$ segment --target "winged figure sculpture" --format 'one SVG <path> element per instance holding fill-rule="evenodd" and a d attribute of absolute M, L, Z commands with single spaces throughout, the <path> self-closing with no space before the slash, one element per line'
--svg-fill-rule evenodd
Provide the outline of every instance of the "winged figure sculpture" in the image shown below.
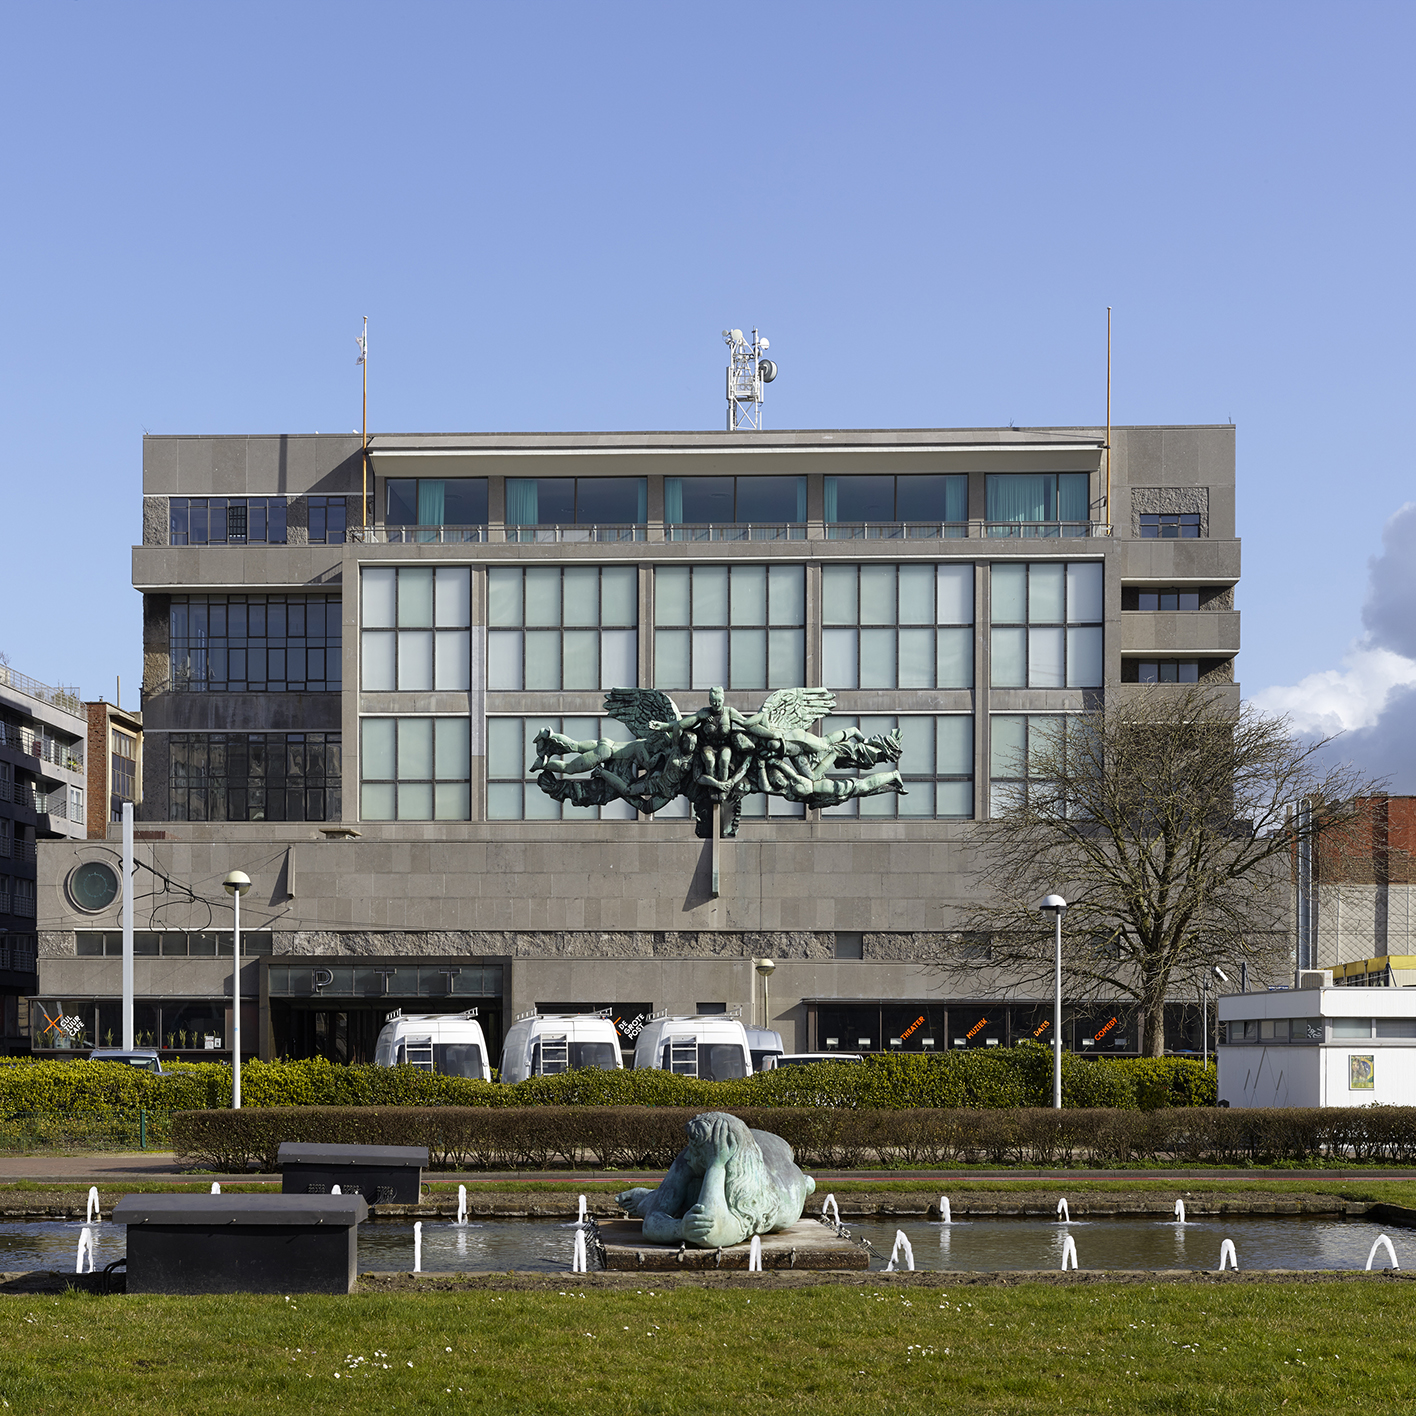
<path fill-rule="evenodd" d="M 819 735 L 809 729 L 835 709 L 835 695 L 822 688 L 777 689 L 756 712 L 749 715 L 727 705 L 722 688 L 710 689 L 708 705 L 686 715 L 668 694 L 658 690 L 616 687 L 606 694 L 603 711 L 635 735 L 626 743 L 607 738 L 583 742 L 544 729 L 535 740 L 537 755 L 531 767 L 541 790 L 559 800 L 586 807 L 622 800 L 644 815 L 659 812 L 682 795 L 690 803 L 699 837 L 707 837 L 716 806 L 723 837 L 736 835 L 744 797 L 761 792 L 812 807 L 831 806 L 856 797 L 906 789 L 895 765 L 902 749 L 899 733 L 867 738 L 854 726 Z M 869 771 L 884 762 L 885 770 Z"/>

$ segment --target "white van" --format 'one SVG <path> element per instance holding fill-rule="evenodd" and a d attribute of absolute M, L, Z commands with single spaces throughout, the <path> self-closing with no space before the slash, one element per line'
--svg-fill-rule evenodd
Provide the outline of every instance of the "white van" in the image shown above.
<path fill-rule="evenodd" d="M 619 1035 L 608 1011 L 590 1014 L 529 1014 L 518 1017 L 507 1033 L 502 1051 L 500 1080 L 512 1085 L 533 1076 L 552 1075 L 578 1068 L 623 1069 Z"/>
<path fill-rule="evenodd" d="M 652 1068 L 709 1080 L 729 1080 L 752 1075 L 753 1067 L 746 1029 L 737 1019 L 721 1014 L 672 1016 L 660 1015 L 650 1017 L 636 1042 L 634 1069 Z"/>
<path fill-rule="evenodd" d="M 744 1028 L 747 1036 L 753 1071 L 758 1072 L 774 1069 L 784 1051 L 783 1042 L 780 1033 L 774 1030 L 749 1026 Z"/>
<path fill-rule="evenodd" d="M 410 1066 L 433 1073 L 490 1081 L 489 1056 L 483 1032 L 476 1019 L 477 1009 L 455 1014 L 403 1014 L 401 1010 L 393 1012 L 376 1040 L 374 1066 Z"/>

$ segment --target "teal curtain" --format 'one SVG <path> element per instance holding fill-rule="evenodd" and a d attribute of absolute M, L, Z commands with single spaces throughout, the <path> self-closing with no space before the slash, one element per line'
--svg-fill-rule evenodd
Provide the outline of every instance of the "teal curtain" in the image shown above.
<path fill-rule="evenodd" d="M 838 519 L 838 499 L 837 478 L 833 476 L 826 476 L 824 480 L 824 521 L 828 524 L 835 523 Z"/>
<path fill-rule="evenodd" d="M 444 523 L 445 501 L 445 483 L 438 479 L 419 479 L 417 497 L 418 523 L 420 527 L 441 527 Z M 418 540 L 423 541 L 432 541 L 437 539 L 433 534 L 420 534 Z"/>
<path fill-rule="evenodd" d="M 949 476 L 945 483 L 945 521 L 951 523 L 961 523 L 968 520 L 968 476 Z"/>
<path fill-rule="evenodd" d="M 666 525 L 676 525 L 683 523 L 683 503 L 682 478 L 666 477 L 664 485 L 664 520 Z"/>
<path fill-rule="evenodd" d="M 1055 520 L 1056 474 L 988 474 L 986 481 L 986 515 L 989 522 L 1042 522 Z"/>
<path fill-rule="evenodd" d="M 1090 518 L 1090 478 L 1088 473 L 1059 474 L 1058 520 L 1065 522 L 1087 522 Z"/>
<path fill-rule="evenodd" d="M 637 513 L 636 520 L 641 525 L 647 521 L 647 478 L 638 478 L 637 483 Z"/>
<path fill-rule="evenodd" d="M 538 509 L 537 483 L 535 479 L 514 479 L 508 478 L 506 482 L 506 505 L 505 524 L 513 526 L 533 526 L 539 524 Z"/>
<path fill-rule="evenodd" d="M 798 476 L 796 480 L 796 511 L 795 522 L 804 523 L 807 518 L 807 507 L 806 476 Z"/>

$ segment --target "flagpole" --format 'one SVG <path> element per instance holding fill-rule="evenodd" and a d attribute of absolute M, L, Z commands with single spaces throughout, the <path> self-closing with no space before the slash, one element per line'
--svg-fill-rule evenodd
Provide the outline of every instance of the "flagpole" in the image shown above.
<path fill-rule="evenodd" d="M 359 362 L 363 369 L 362 410 L 362 474 L 361 525 L 367 533 L 368 488 L 367 393 L 367 315 L 363 319 L 363 334 L 360 340 L 360 355 Z"/>

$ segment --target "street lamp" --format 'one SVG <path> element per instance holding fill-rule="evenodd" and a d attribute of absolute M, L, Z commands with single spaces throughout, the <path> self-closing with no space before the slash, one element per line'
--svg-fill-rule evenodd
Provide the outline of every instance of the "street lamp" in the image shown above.
<path fill-rule="evenodd" d="M 1208 1063 L 1208 999 L 1211 982 L 1209 975 L 1202 978 L 1202 1022 L 1203 1044 L 1203 1060 L 1206 1067 Z M 1229 978 L 1217 964 L 1212 967 L 1213 979 L 1219 982 L 1229 983 Z"/>
<path fill-rule="evenodd" d="M 1065 899 L 1057 894 L 1049 894 L 1037 906 L 1044 913 L 1051 912 L 1054 920 L 1054 948 L 1055 952 L 1053 1042 L 1054 1059 L 1053 1080 L 1053 1107 L 1060 1110 L 1062 1106 L 1062 1066 L 1061 1062 L 1062 1002 L 1062 918 L 1068 905 Z"/>
<path fill-rule="evenodd" d="M 768 981 L 776 966 L 775 961 L 768 957 L 754 959 L 754 966 L 757 973 L 762 979 L 762 992 L 763 1026 L 764 1030 L 770 1029 L 769 990 Z"/>
<path fill-rule="evenodd" d="M 240 1029 L 241 1001 L 239 972 L 240 968 L 240 898 L 251 889 L 251 880 L 243 871 L 233 870 L 224 879 L 223 886 L 233 900 L 233 1016 L 232 1039 L 233 1074 L 233 1109 L 241 1109 L 240 1055 L 241 1033 Z"/>

